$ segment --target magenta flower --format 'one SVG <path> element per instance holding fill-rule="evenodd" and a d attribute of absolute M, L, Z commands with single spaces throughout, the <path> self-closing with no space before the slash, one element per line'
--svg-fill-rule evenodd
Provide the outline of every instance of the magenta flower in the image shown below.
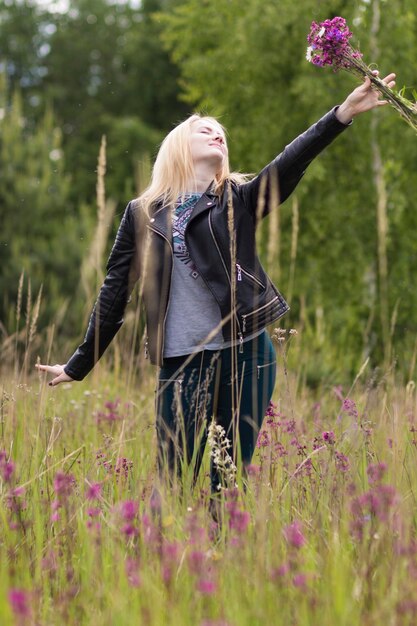
<path fill-rule="evenodd" d="M 362 59 L 362 54 L 357 50 L 351 47 L 349 41 L 352 35 L 343 17 L 336 17 L 331 20 L 326 20 L 320 23 L 312 22 L 310 32 L 307 38 L 309 45 L 307 49 L 306 59 L 317 66 L 332 66 L 335 71 L 342 69 L 362 78 L 367 77 L 379 92 L 413 129 L 417 131 L 417 103 L 409 100 L 400 93 L 394 91 L 370 69 Z"/>
<path fill-rule="evenodd" d="M 15 588 L 8 591 L 8 597 L 9 603 L 13 612 L 16 617 L 25 618 L 29 618 L 31 614 L 30 601 L 30 597 L 28 592 L 22 589 Z"/>
<path fill-rule="evenodd" d="M 134 520 L 137 515 L 139 506 L 137 501 L 128 500 L 121 503 L 120 508 L 120 512 L 124 521 L 130 521 Z"/>
<path fill-rule="evenodd" d="M 248 476 L 259 476 L 260 472 L 261 474 L 261 469 L 259 465 L 251 464 L 249 464 L 246 469 Z"/>
<path fill-rule="evenodd" d="M 96 507 L 90 507 L 88 508 L 87 509 L 87 514 L 90 518 L 94 518 L 99 516 L 101 513 L 101 509 Z"/>
<path fill-rule="evenodd" d="M 135 537 L 139 535 L 139 531 L 137 527 L 133 524 L 129 523 L 127 523 L 122 526 L 121 531 L 126 537 L 130 538 Z"/>
<path fill-rule="evenodd" d="M 335 442 L 336 441 L 334 432 L 332 431 L 325 431 L 322 433 L 322 437 L 325 442 L 329 445 L 333 445 Z"/>
<path fill-rule="evenodd" d="M 387 467 L 386 463 L 380 462 L 382 463 L 372 464 L 368 466 L 367 471 L 368 479 L 369 483 L 377 483 L 381 481 L 386 471 Z"/>
<path fill-rule="evenodd" d="M 346 413 L 351 417 L 356 418 L 358 417 L 358 413 L 356 405 L 354 401 L 348 398 L 344 398 L 342 406 L 342 410 Z"/>
<path fill-rule="evenodd" d="M 214 581 L 209 579 L 200 579 L 197 583 L 197 590 L 201 593 L 205 595 L 211 595 L 215 593 L 217 587 Z"/>
<path fill-rule="evenodd" d="M 256 445 L 258 448 L 265 447 L 269 446 L 271 442 L 270 436 L 266 430 L 261 430 L 259 433 Z"/>
<path fill-rule="evenodd" d="M 231 530 L 235 530 L 237 534 L 242 534 L 246 531 L 248 526 L 250 522 L 250 516 L 249 512 L 235 509 L 230 512 L 229 522 L 229 526 Z"/>
<path fill-rule="evenodd" d="M 307 585 L 307 578 L 305 574 L 301 573 L 296 573 L 298 574 L 295 574 L 292 581 L 294 586 L 298 588 L 305 589 Z"/>
<path fill-rule="evenodd" d="M 125 418 L 119 413 L 119 409 L 120 399 L 116 399 L 115 401 L 107 401 L 103 404 L 108 411 L 99 411 L 95 413 L 96 419 L 97 417 L 97 422 L 103 421 L 112 422 L 119 421 Z"/>
<path fill-rule="evenodd" d="M 309 45 L 306 56 L 307 60 L 318 66 L 333 65 L 336 69 L 349 67 L 351 62 L 350 58 L 357 59 L 362 57 L 361 53 L 352 49 L 349 43 L 352 34 L 347 27 L 346 20 L 340 17 L 336 17 L 331 20 L 326 20 L 319 24 L 313 21 L 311 25 L 311 30 L 307 38 Z"/>
<path fill-rule="evenodd" d="M 75 483 L 75 477 L 71 474 L 67 474 L 63 472 L 57 472 L 55 476 L 53 481 L 53 485 L 55 493 L 58 498 L 66 499 L 72 493 Z"/>
<path fill-rule="evenodd" d="M 85 496 L 87 500 L 99 500 L 101 496 L 102 490 L 102 484 L 100 483 L 93 483 L 90 485 L 88 485 Z"/>
<path fill-rule="evenodd" d="M 393 486 L 381 484 L 376 484 L 374 488 L 363 494 L 352 499 L 351 506 L 352 519 L 351 524 L 351 532 L 358 540 L 362 539 L 365 527 L 369 522 L 376 521 L 383 523 L 387 523 L 391 518 L 394 508 L 398 501 L 398 496 Z"/>
<path fill-rule="evenodd" d="M 6 500 L 7 506 L 13 513 L 18 513 L 26 508 L 27 504 L 23 498 L 25 494 L 25 490 L 24 487 L 15 487 L 8 492 L 6 496 Z"/>
<path fill-rule="evenodd" d="M 9 483 L 15 468 L 14 462 L 7 460 L 7 454 L 4 450 L 0 452 L 0 475 L 4 482 Z"/>
<path fill-rule="evenodd" d="M 335 453 L 335 463 L 336 467 L 339 471 L 344 473 L 349 471 L 350 467 L 350 463 L 348 457 L 342 453 L 337 451 Z"/>
<path fill-rule="evenodd" d="M 302 532 L 302 525 L 297 519 L 293 523 L 285 527 L 283 532 L 285 537 L 290 546 L 295 547 L 293 548 L 299 549 L 305 544 L 306 540 Z"/>

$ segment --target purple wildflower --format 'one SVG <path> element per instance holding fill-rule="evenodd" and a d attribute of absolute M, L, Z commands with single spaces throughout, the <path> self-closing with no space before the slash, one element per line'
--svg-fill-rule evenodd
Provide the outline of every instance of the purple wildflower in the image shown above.
<path fill-rule="evenodd" d="M 197 583 L 197 590 L 201 593 L 205 595 L 212 595 L 216 590 L 216 585 L 214 581 L 209 579 L 205 579 L 201 578 Z"/>
<path fill-rule="evenodd" d="M 22 589 L 15 588 L 9 590 L 8 595 L 8 599 L 12 610 L 15 616 L 22 618 L 29 618 L 31 613 L 29 593 Z"/>
<path fill-rule="evenodd" d="M 0 475 L 4 482 L 9 483 L 15 468 L 14 462 L 7 460 L 7 453 L 3 449 L 0 453 Z"/>
<path fill-rule="evenodd" d="M 290 571 L 291 567 L 289 563 L 287 562 L 286 562 L 282 564 L 277 568 L 273 569 L 271 573 L 271 577 L 274 579 L 278 577 L 283 577 L 287 576 Z"/>
<path fill-rule="evenodd" d="M 53 484 L 55 493 L 57 497 L 64 500 L 72 493 L 75 482 L 75 477 L 71 474 L 67 474 L 63 472 L 57 472 L 54 478 Z"/>
<path fill-rule="evenodd" d="M 87 514 L 90 518 L 94 518 L 99 516 L 101 513 L 101 509 L 96 507 L 89 507 L 87 510 Z"/>
<path fill-rule="evenodd" d="M 344 398 L 342 406 L 342 410 L 346 413 L 351 417 L 356 418 L 358 417 L 358 413 L 355 402 L 348 398 Z"/>
<path fill-rule="evenodd" d="M 347 456 L 340 452 L 336 451 L 335 454 L 335 462 L 336 468 L 340 471 L 344 473 L 349 471 L 350 467 L 350 465 L 349 460 Z"/>
<path fill-rule="evenodd" d="M 305 574 L 301 573 L 296 573 L 293 578 L 293 585 L 298 588 L 305 589 L 307 585 L 307 578 Z"/>
<path fill-rule="evenodd" d="M 112 422 L 119 421 L 125 418 L 119 413 L 119 409 L 120 399 L 116 399 L 115 401 L 105 401 L 104 406 L 108 411 L 99 411 L 95 413 L 96 418 L 98 422 L 103 421 Z"/>
<path fill-rule="evenodd" d="M 387 467 L 386 463 L 380 462 L 382 463 L 372 464 L 368 466 L 367 471 L 368 479 L 369 483 L 379 483 L 382 479 L 386 471 Z"/>
<path fill-rule="evenodd" d="M 376 484 L 374 488 L 359 496 L 354 497 L 351 503 L 351 511 L 353 518 L 351 524 L 351 529 L 352 533 L 357 539 L 362 540 L 365 525 L 373 520 L 385 523 L 389 521 L 393 509 L 397 502 L 398 498 L 395 489 L 391 485 Z"/>
<path fill-rule="evenodd" d="M 266 430 L 261 430 L 259 433 L 256 445 L 258 448 L 265 447 L 269 446 L 271 442 L 270 436 Z"/>
<path fill-rule="evenodd" d="M 325 431 L 322 433 L 322 437 L 325 442 L 329 445 L 331 445 L 335 444 L 336 439 L 333 431 Z"/>
<path fill-rule="evenodd" d="M 299 549 L 305 544 L 306 540 L 302 532 L 302 524 L 296 519 L 293 523 L 285 527 L 283 532 L 286 539 L 289 544 L 294 548 Z"/>
<path fill-rule="evenodd" d="M 122 526 L 121 531 L 127 538 L 131 538 L 136 537 L 139 535 L 139 531 L 137 527 L 133 524 L 129 523 L 127 523 Z"/>
<path fill-rule="evenodd" d="M 138 502 L 131 500 L 126 500 L 120 504 L 120 512 L 123 520 L 128 522 L 134 520 L 138 512 L 139 507 Z"/>
<path fill-rule="evenodd" d="M 24 487 L 15 487 L 8 492 L 6 496 L 6 500 L 7 506 L 13 513 L 17 513 L 25 509 L 27 505 L 26 501 L 23 498 L 25 494 L 25 490 Z"/>
<path fill-rule="evenodd" d="M 234 510 L 231 514 L 229 520 L 229 526 L 231 530 L 235 530 L 238 534 L 242 534 L 246 531 L 250 521 L 250 516 L 249 512 L 245 511 L 238 510 Z"/>
<path fill-rule="evenodd" d="M 101 496 L 102 488 L 102 484 L 100 483 L 93 483 L 89 485 L 88 486 L 85 496 L 87 500 L 99 500 Z"/>
<path fill-rule="evenodd" d="M 341 17 L 336 17 L 331 20 L 326 20 L 320 23 L 312 22 L 311 26 L 311 30 L 307 38 L 309 45 L 307 52 L 307 60 L 318 66 L 323 67 L 327 65 L 333 65 L 334 69 L 349 68 L 352 64 L 352 60 L 359 59 L 362 57 L 361 53 L 351 48 L 349 41 L 352 35 L 347 26 L 346 21 Z"/>

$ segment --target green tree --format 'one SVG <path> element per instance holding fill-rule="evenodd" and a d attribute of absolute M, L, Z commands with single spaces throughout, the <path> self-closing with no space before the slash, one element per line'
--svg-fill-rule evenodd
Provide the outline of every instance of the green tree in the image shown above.
<path fill-rule="evenodd" d="M 241 2 L 187 0 L 163 16 L 164 40 L 180 70 L 185 99 L 199 109 L 219 116 L 230 132 L 232 164 L 247 171 L 257 171 L 290 141 L 333 106 L 341 102 L 354 85 L 352 77 L 312 66 L 305 61 L 306 37 L 312 20 L 320 21 L 340 14 L 346 18 L 367 61 L 378 63 L 382 74 L 395 70 L 400 84 L 415 85 L 416 67 L 414 53 L 416 42 L 415 17 L 411 0 L 389 2 L 380 0 L 380 26 L 376 35 L 372 31 L 376 2 L 336 2 L 332 0 L 270 3 L 248 0 L 243 8 Z M 295 195 L 299 211 L 297 256 L 290 323 L 304 326 L 318 345 L 318 362 L 323 359 L 322 333 L 316 332 L 318 322 L 323 318 L 326 337 L 331 337 L 344 357 L 362 358 L 361 351 L 372 354 L 377 361 L 381 358 L 383 333 L 380 311 L 383 288 L 379 271 L 379 235 L 377 227 L 377 193 L 374 168 L 374 146 L 379 147 L 388 200 L 387 211 L 388 319 L 397 311 L 397 346 L 407 350 L 417 323 L 415 290 L 409 280 L 417 268 L 415 255 L 412 251 L 416 201 L 414 168 L 417 147 L 415 136 L 392 110 L 379 110 L 355 120 L 353 126 L 311 165 Z M 290 200 L 280 210 L 280 232 L 276 232 L 278 257 L 273 262 L 281 265 L 280 285 L 285 294 L 290 272 L 292 205 Z M 261 248 L 266 263 L 267 240 L 273 237 L 267 221 L 262 227 Z M 375 37 L 380 51 L 376 59 Z"/>
<path fill-rule="evenodd" d="M 0 74 L 0 170 L 2 174 L 0 181 L 1 226 L 0 233 L 0 262 L 2 269 L 0 277 L 0 316 L 6 327 L 13 328 L 13 318 L 20 274 L 24 271 L 26 276 L 30 279 L 33 293 L 37 292 L 43 283 L 45 300 L 42 306 L 42 317 L 44 321 L 60 308 L 77 283 L 81 241 L 83 229 L 78 217 L 73 213 L 68 205 L 70 179 L 64 172 L 61 132 L 55 123 L 52 111 L 47 111 L 43 119 L 35 129 L 30 129 L 24 116 L 20 92 L 16 91 L 12 99 L 11 106 L 7 106 L 5 80 Z"/>

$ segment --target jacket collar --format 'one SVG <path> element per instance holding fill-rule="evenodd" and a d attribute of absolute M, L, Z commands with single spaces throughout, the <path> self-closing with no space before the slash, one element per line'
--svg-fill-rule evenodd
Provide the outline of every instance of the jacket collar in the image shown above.
<path fill-rule="evenodd" d="M 150 220 L 150 227 L 159 231 L 170 241 L 172 234 L 172 225 L 171 212 L 169 209 L 169 205 L 163 205 L 160 203 L 155 205 L 155 209 Z M 214 206 L 217 197 L 213 190 L 215 184 L 212 182 L 196 204 L 190 217 L 190 221 L 200 214 Z"/>

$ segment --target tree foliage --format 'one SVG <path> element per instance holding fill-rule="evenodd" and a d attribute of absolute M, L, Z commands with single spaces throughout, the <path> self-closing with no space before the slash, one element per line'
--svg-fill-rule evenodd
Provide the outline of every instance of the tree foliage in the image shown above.
<path fill-rule="evenodd" d="M 366 61 L 376 63 L 382 75 L 395 70 L 398 86 L 416 87 L 416 20 L 413 0 L 332 0 L 268 3 L 254 0 L 166 0 L 144 0 L 139 6 L 119 1 L 73 0 L 65 13 L 48 10 L 32 0 L 5 0 L 0 7 L 0 69 L 7 78 L 2 93 L 0 201 L 6 217 L 2 235 L 1 261 L 8 269 L 1 274 L 2 316 L 14 298 L 20 268 L 25 266 L 35 281 L 45 280 L 52 303 L 70 295 L 94 227 L 96 162 L 101 135 L 107 135 L 107 193 L 116 201 L 118 217 L 127 200 L 137 193 L 139 163 L 155 153 L 158 143 L 173 124 L 195 109 L 219 116 L 229 131 L 230 152 L 233 169 L 256 172 L 298 134 L 344 98 L 354 86 L 352 77 L 312 66 L 305 61 L 306 38 L 311 22 L 341 15 L 347 19 Z M 377 363 L 387 351 L 391 333 L 398 353 L 405 357 L 413 351 L 417 320 L 417 295 L 412 285 L 417 266 L 415 247 L 417 180 L 414 174 L 417 145 L 413 132 L 388 107 L 360 117 L 310 167 L 294 195 L 260 229 L 259 242 L 263 260 L 284 294 L 290 293 L 292 309 L 289 324 L 306 329 L 312 353 L 317 352 L 316 375 L 322 375 L 324 353 L 330 354 L 328 370 L 332 372 L 340 355 L 354 367 L 369 353 Z M 377 210 L 385 212 L 388 232 L 382 232 Z M 381 274 L 381 254 L 386 256 L 388 275 Z"/>

